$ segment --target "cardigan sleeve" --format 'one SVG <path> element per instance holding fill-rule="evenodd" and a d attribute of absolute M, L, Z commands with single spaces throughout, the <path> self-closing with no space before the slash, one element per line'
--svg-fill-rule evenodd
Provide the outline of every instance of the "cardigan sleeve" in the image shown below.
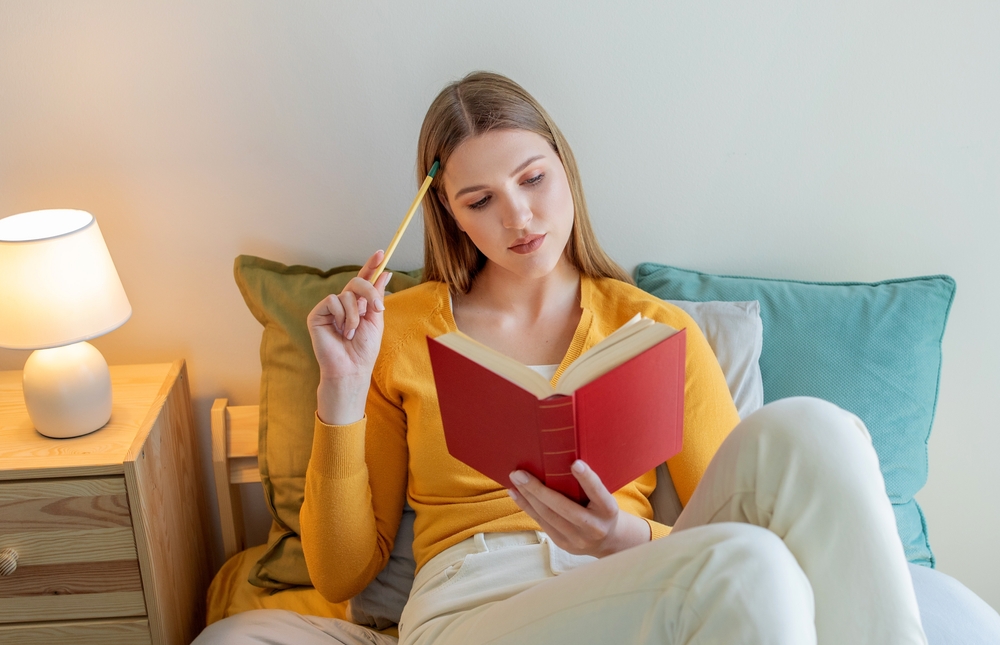
<path fill-rule="evenodd" d="M 701 330 L 686 313 L 681 312 L 687 320 L 686 370 L 684 404 L 684 433 L 682 450 L 667 462 L 670 473 L 681 504 L 686 506 L 709 464 L 724 440 L 740 420 L 726 381 L 719 363 Z"/>
<path fill-rule="evenodd" d="M 331 603 L 351 598 L 367 586 L 385 566 L 392 551 L 404 504 L 407 473 L 406 417 L 401 405 L 387 395 L 383 384 L 374 376 L 367 400 L 365 418 L 349 425 L 329 426 L 316 418 L 312 452 L 306 473 L 305 494 L 300 515 L 302 546 L 310 577 L 316 589 Z"/>
<path fill-rule="evenodd" d="M 660 523 L 648 518 L 644 518 L 650 528 L 651 540 L 656 540 L 669 535 L 671 531 L 671 527 Z"/>

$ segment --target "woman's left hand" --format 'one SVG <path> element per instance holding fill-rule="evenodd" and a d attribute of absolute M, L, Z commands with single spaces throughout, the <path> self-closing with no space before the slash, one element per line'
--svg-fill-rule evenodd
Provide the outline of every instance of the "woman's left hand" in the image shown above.
<path fill-rule="evenodd" d="M 572 554 L 603 557 L 649 541 L 651 537 L 648 522 L 629 513 L 621 511 L 614 497 L 608 491 L 599 478 L 582 460 L 573 462 L 571 470 L 589 499 L 588 505 L 584 507 L 560 493 L 545 486 L 540 480 L 521 469 L 510 474 L 510 478 L 515 488 L 507 491 L 520 508 L 540 525 L 541 529 L 561 548 Z"/>

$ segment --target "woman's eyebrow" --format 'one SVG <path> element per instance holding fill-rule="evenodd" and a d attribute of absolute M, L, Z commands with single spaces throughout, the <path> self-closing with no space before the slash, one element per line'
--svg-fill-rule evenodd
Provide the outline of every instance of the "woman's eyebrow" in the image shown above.
<path fill-rule="evenodd" d="M 544 155 L 536 155 L 531 157 L 517 167 L 511 174 L 511 176 L 515 175 L 532 163 L 540 159 L 544 158 Z M 487 188 L 487 186 L 481 185 L 467 187 L 460 190 L 454 195 L 453 199 L 456 199 L 464 194 Z"/>

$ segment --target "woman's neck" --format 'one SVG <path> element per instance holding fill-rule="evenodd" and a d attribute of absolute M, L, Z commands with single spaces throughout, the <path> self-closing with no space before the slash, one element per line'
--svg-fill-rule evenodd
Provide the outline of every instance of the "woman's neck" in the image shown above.
<path fill-rule="evenodd" d="M 463 306 L 483 312 L 489 311 L 495 315 L 510 316 L 527 323 L 550 317 L 564 315 L 566 311 L 579 308 L 580 274 L 564 257 L 550 273 L 542 277 L 525 277 L 516 275 L 489 261 L 476 277 L 471 290 L 459 298 Z"/>
<path fill-rule="evenodd" d="M 544 365 L 560 363 L 570 345 L 582 314 L 580 300 L 581 277 L 578 271 L 567 262 L 565 267 L 557 266 L 556 270 L 541 278 L 523 279 L 504 272 L 501 267 L 491 268 L 490 263 L 477 275 L 473 288 L 469 293 L 456 295 L 453 299 L 453 313 L 458 329 L 480 342 L 527 365 Z"/>

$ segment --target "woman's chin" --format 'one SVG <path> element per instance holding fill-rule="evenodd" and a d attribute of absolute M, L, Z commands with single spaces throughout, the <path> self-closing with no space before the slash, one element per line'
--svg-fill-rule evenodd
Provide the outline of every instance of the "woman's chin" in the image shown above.
<path fill-rule="evenodd" d="M 560 262 L 561 256 L 556 258 L 549 258 L 536 254 L 524 255 L 510 253 L 513 257 L 504 258 L 503 262 L 490 262 L 503 272 L 524 280 L 541 279 L 560 272 Z"/>

